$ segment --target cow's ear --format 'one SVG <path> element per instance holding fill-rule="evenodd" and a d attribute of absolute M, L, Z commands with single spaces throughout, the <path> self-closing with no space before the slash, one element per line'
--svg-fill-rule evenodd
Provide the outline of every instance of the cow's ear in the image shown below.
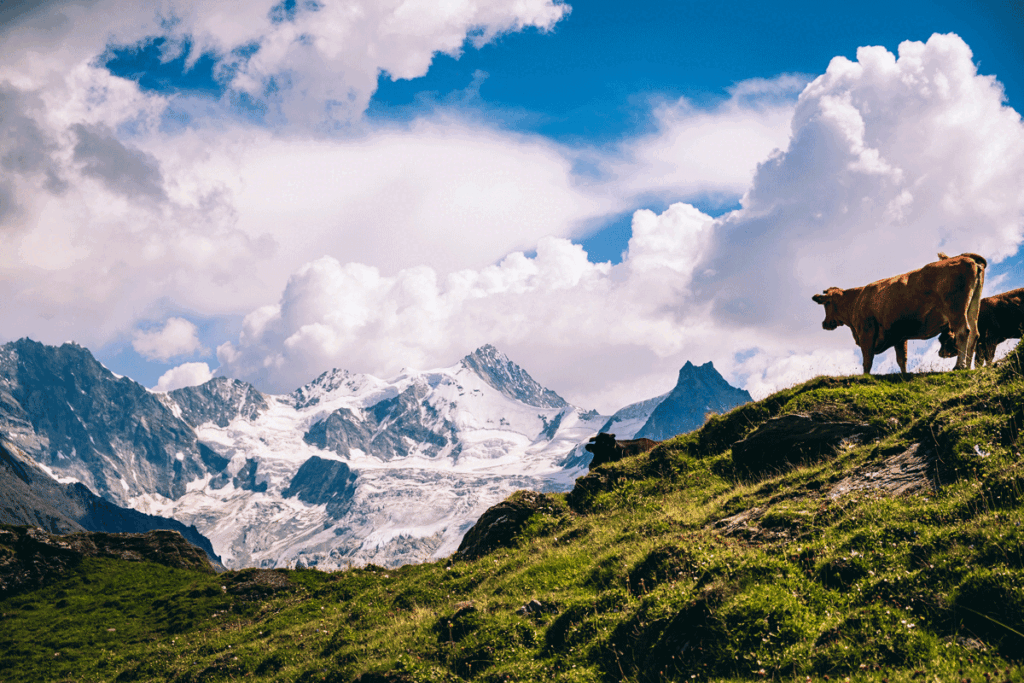
<path fill-rule="evenodd" d="M 611 439 L 615 439 L 616 437 L 616 435 L 614 434 L 609 434 L 609 436 Z"/>
<path fill-rule="evenodd" d="M 821 304 L 825 304 L 828 300 L 828 296 L 824 294 L 817 294 L 812 297 L 812 300 L 816 303 Z"/>

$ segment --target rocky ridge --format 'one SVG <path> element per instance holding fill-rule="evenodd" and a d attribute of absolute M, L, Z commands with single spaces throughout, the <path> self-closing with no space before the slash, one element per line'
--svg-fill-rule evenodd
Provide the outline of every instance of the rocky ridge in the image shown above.
<path fill-rule="evenodd" d="M 177 531 L 155 530 L 140 534 L 114 534 L 95 532 L 80 532 L 64 535 L 50 534 L 36 527 L 0 525 L 0 577 L 0 598 L 43 585 L 76 566 L 86 557 L 105 557 L 136 562 L 152 562 L 180 569 L 214 573 L 214 568 L 203 552 L 188 542 Z"/>

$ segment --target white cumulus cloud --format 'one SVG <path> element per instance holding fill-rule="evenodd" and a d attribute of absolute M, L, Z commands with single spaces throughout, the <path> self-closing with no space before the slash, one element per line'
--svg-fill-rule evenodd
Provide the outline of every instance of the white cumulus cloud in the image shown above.
<path fill-rule="evenodd" d="M 978 75 L 969 47 L 956 35 L 934 35 L 926 42 L 902 42 L 898 57 L 879 47 L 860 48 L 856 63 L 839 56 L 802 92 L 795 111 L 790 144 L 761 164 L 740 209 L 716 222 L 716 239 L 694 291 L 712 304 L 712 317 L 722 336 L 757 329 L 751 345 L 776 358 L 775 365 L 797 368 L 793 353 L 803 356 L 805 371 L 786 374 L 787 378 L 807 376 L 822 359 L 813 349 L 854 350 L 853 341 L 845 327 L 833 333 L 821 331 L 822 310 L 809 297 L 831 286 L 849 288 L 911 270 L 935 259 L 937 251 L 981 253 L 991 265 L 1018 252 L 1024 229 L 1024 133 L 1019 114 L 1004 103 L 1002 87 L 993 77 Z M 768 364 L 760 373 L 762 383 L 779 371 Z"/>
<path fill-rule="evenodd" d="M 140 355 L 151 360 L 167 361 L 175 357 L 205 352 L 199 340 L 197 327 L 191 322 L 183 318 L 173 317 L 168 319 L 162 328 L 146 331 L 138 331 L 133 335 L 132 346 Z"/>
<path fill-rule="evenodd" d="M 200 362 L 192 362 L 179 365 L 165 372 L 159 379 L 153 390 L 159 392 L 166 392 L 181 388 L 200 385 L 212 379 L 213 375 L 207 363 Z"/>
<path fill-rule="evenodd" d="M 739 210 L 714 220 L 686 204 L 675 204 L 662 214 L 636 211 L 628 253 L 620 265 L 590 263 L 581 248 L 560 237 L 539 240 L 535 259 L 516 252 L 495 265 L 443 274 L 429 267 L 407 268 L 389 277 L 373 267 L 327 257 L 305 265 L 293 275 L 278 302 L 250 313 L 240 338 L 218 349 L 222 373 L 251 380 L 275 390 L 290 390 L 331 365 L 387 376 L 401 368 L 449 364 L 479 344 L 492 342 L 573 401 L 608 409 L 662 392 L 682 362 L 713 360 L 717 368 L 760 395 L 815 375 L 859 372 L 858 355 L 847 331 L 823 332 L 820 309 L 809 297 L 829 286 L 851 287 L 913 269 L 933 260 L 937 251 L 983 253 L 994 263 L 1018 251 L 1024 224 L 1024 131 L 1018 114 L 1004 104 L 999 82 L 977 74 L 969 48 L 955 35 L 935 35 L 927 43 L 903 42 L 898 58 L 882 48 L 861 48 L 856 63 L 839 57 L 799 95 L 788 143 L 761 162 Z"/>
<path fill-rule="evenodd" d="M 621 354 L 616 349 L 641 349 L 641 355 L 671 356 L 692 345 L 703 345 L 699 305 L 687 312 L 681 307 L 695 268 L 709 242 L 712 219 L 687 204 L 676 204 L 660 215 L 640 210 L 634 217 L 634 234 L 622 264 L 590 263 L 582 247 L 562 238 L 547 237 L 538 242 L 535 258 L 516 251 L 495 265 L 441 275 L 427 266 L 405 269 L 390 277 L 371 266 L 324 257 L 303 267 L 291 278 L 278 303 L 259 308 L 247 316 L 239 340 L 219 347 L 220 373 L 249 380 L 272 391 L 290 391 L 330 367 L 344 367 L 387 377 L 405 366 L 423 368 L 450 364 L 477 346 L 491 342 L 510 353 L 539 376 L 578 383 L 588 367 L 578 361 L 589 356 L 605 362 Z M 633 365 L 621 362 L 611 375 L 616 382 Z M 595 386 L 602 387 L 609 372 L 595 377 Z"/>
<path fill-rule="evenodd" d="M 709 108 L 696 106 L 686 98 L 657 102 L 653 108 L 654 132 L 622 142 L 617 158 L 607 160 L 602 166 L 619 193 L 639 197 L 657 197 L 670 200 L 685 196 L 701 196 L 732 199 L 746 191 L 759 163 L 775 150 L 785 148 L 788 142 L 796 97 L 809 81 L 811 77 L 785 74 L 774 79 L 753 79 L 736 84 L 731 90 L 729 98 Z"/>
<path fill-rule="evenodd" d="M 279 2 L 168 2 L 134 5 L 98 0 L 71 3 L 41 2 L 3 15 L 0 25 L 0 294 L 5 301 L 0 327 L 52 343 L 72 335 L 94 348 L 130 335 L 137 322 L 184 308 L 205 316 L 239 315 L 277 295 L 292 271 L 323 254 L 369 261 L 391 272 L 426 258 L 444 270 L 495 261 L 514 249 L 526 249 L 550 230 L 568 235 L 602 206 L 573 187 L 570 162 L 554 144 L 451 119 L 376 130 L 358 120 L 382 70 L 398 78 L 423 75 L 437 52 L 458 56 L 468 43 L 478 48 L 503 33 L 531 28 L 549 31 L 570 7 L 548 1 L 457 3 L 446 8 L 413 0 L 303 3 L 290 12 Z M 102 57 L 111 46 L 140 46 L 155 38 L 162 40 L 167 59 L 188 48 L 188 60 L 211 54 L 226 93 L 219 101 L 151 92 L 104 69 Z M 268 113 L 261 123 L 246 120 L 235 107 L 243 90 Z M 191 117 L 187 127 L 170 125 L 183 114 Z"/>

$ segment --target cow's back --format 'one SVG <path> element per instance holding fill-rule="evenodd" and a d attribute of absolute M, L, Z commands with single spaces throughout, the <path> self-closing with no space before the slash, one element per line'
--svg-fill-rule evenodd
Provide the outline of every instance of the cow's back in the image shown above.
<path fill-rule="evenodd" d="M 1024 324 L 1024 287 L 999 294 L 983 299 L 979 313 L 979 328 L 988 343 L 997 343 L 1014 338 L 1019 338 Z"/>
<path fill-rule="evenodd" d="M 635 455 L 649 451 L 659 444 L 660 442 L 652 440 L 648 438 L 641 438 L 617 442 L 628 455 Z"/>
<path fill-rule="evenodd" d="M 876 281 L 865 286 L 859 300 L 861 321 L 874 318 L 879 329 L 874 351 L 879 353 L 907 339 L 927 339 L 938 335 L 950 320 L 965 314 L 982 279 L 986 262 L 984 258 L 975 254 L 962 254 L 930 263 L 914 271 Z"/>

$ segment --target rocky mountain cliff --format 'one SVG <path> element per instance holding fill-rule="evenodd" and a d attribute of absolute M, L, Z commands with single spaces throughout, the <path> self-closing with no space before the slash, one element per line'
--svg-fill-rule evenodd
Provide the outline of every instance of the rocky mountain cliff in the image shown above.
<path fill-rule="evenodd" d="M 714 367 L 711 361 L 697 367 L 688 361 L 680 371 L 676 386 L 654 409 L 647 420 L 632 438 L 648 438 L 661 441 L 698 428 L 703 425 L 709 413 L 723 414 L 752 400 L 748 391 L 732 387 Z"/>
<path fill-rule="evenodd" d="M 161 398 L 130 379 L 114 375 L 95 360 L 88 350 L 70 342 L 53 348 L 24 338 L 0 347 L 0 430 L 36 463 L 66 479 L 81 482 L 93 492 L 120 505 L 130 507 L 132 497 L 151 492 L 174 500 L 185 493 L 187 484 L 217 468 L 223 462 L 200 444 L 194 432 Z"/>

